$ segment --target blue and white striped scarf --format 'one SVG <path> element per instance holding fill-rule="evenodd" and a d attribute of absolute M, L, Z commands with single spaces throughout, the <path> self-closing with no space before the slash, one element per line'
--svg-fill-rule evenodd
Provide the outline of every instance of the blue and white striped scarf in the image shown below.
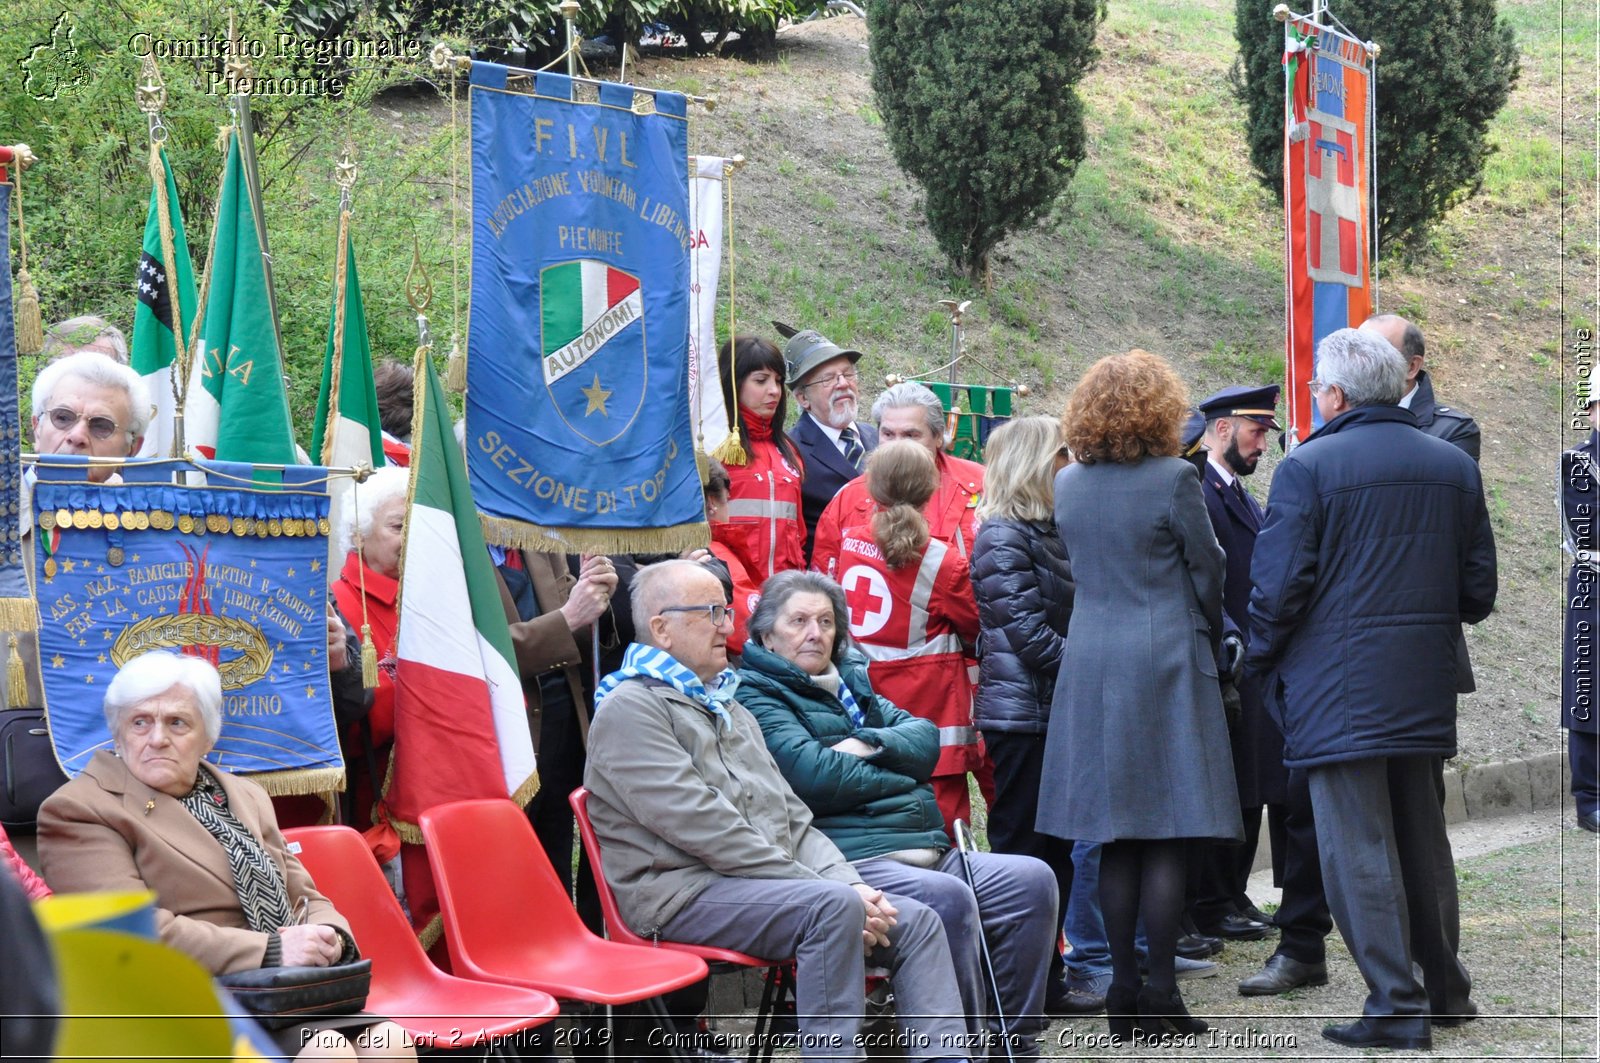
<path fill-rule="evenodd" d="M 607 695 L 624 681 L 633 678 L 652 678 L 665 683 L 715 713 L 724 729 L 731 727 L 731 718 L 726 706 L 733 698 L 740 681 L 732 668 L 726 668 L 716 676 L 709 688 L 697 675 L 664 650 L 635 642 L 628 645 L 620 668 L 604 677 L 598 686 L 595 697 L 596 709 Z"/>

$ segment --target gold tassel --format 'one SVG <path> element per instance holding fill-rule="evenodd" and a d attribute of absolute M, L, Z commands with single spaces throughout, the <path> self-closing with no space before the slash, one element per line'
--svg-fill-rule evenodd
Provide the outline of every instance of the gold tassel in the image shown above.
<path fill-rule="evenodd" d="M 9 656 L 7 664 L 7 705 L 12 708 L 25 707 L 28 703 L 28 694 L 26 670 L 20 653 L 18 636 L 12 633 L 9 637 Z"/>
<path fill-rule="evenodd" d="M 39 297 L 28 270 L 24 268 L 18 272 L 18 288 L 16 297 L 15 338 L 17 352 L 22 355 L 34 355 L 42 351 L 44 339 Z"/>
<path fill-rule="evenodd" d="M 373 690 L 378 686 L 378 666 L 376 650 L 372 640 L 372 635 L 370 624 L 364 623 L 361 628 L 361 663 L 363 684 L 366 689 Z"/>
<path fill-rule="evenodd" d="M 741 442 L 740 430 L 736 425 L 712 453 L 714 457 L 726 466 L 742 466 L 748 463 L 748 456 Z"/>
<path fill-rule="evenodd" d="M 447 362 L 445 378 L 445 387 L 456 393 L 464 393 L 467 385 L 466 372 L 466 358 L 460 348 L 456 338 L 452 335 L 452 342 Z"/>

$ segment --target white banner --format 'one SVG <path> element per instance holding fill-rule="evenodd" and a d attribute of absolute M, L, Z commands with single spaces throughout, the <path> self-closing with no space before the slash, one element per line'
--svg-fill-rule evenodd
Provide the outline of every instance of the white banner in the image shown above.
<path fill-rule="evenodd" d="M 689 348 L 689 395 L 697 450 L 711 455 L 727 436 L 727 399 L 718 366 L 715 322 L 722 258 L 724 218 L 723 209 L 723 181 L 730 160 L 721 157 L 691 156 L 689 189 L 690 229 L 692 233 Z"/>

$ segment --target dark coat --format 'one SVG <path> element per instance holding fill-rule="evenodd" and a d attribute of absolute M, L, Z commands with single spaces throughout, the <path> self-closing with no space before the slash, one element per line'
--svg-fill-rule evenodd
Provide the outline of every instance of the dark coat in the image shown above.
<path fill-rule="evenodd" d="M 1479 427 L 1471 416 L 1453 408 L 1437 404 L 1431 380 L 1426 371 L 1421 370 L 1416 381 L 1416 392 L 1408 408 L 1416 419 L 1418 427 L 1428 434 L 1457 446 L 1476 462 L 1480 460 L 1481 436 Z"/>
<path fill-rule="evenodd" d="M 1559 481 L 1565 547 L 1575 560 L 1568 577 L 1563 645 L 1561 726 L 1590 735 L 1599 732 L 1600 707 L 1595 703 L 1600 695 L 1600 570 L 1600 476 L 1595 463 L 1600 459 L 1600 437 L 1593 433 L 1585 443 L 1562 454 L 1559 464 Z"/>
<path fill-rule="evenodd" d="M 802 412 L 788 436 L 799 451 L 804 462 L 806 475 L 802 483 L 802 509 L 805 527 L 805 555 L 809 561 L 817 522 L 827 505 L 845 484 L 862 474 L 848 463 L 839 449 L 808 412 Z M 877 428 L 858 421 L 855 426 L 866 454 L 875 449 L 880 441 Z"/>
<path fill-rule="evenodd" d="M 1134 464 L 1074 464 L 1061 471 L 1055 482 L 1055 517 L 1076 584 L 1074 606 L 1047 734 L 1036 830 L 1062 838 L 1102 842 L 1128 838 L 1242 838 L 1242 827 L 1214 653 L 1222 633 L 1223 554 L 1215 539 L 1192 465 L 1180 458 L 1149 458 Z"/>
<path fill-rule="evenodd" d="M 1242 498 L 1209 460 L 1203 468 L 1203 494 L 1216 536 L 1227 557 L 1223 596 L 1229 626 L 1247 640 L 1251 563 L 1256 539 L 1264 514 L 1260 505 L 1246 488 Z M 1283 803 L 1287 798 L 1287 772 L 1283 765 L 1283 736 L 1277 725 L 1270 717 L 1263 703 L 1259 683 L 1240 684 L 1240 718 L 1230 735 L 1241 808 L 1256 808 L 1267 803 Z"/>
<path fill-rule="evenodd" d="M 855 727 L 840 699 L 815 684 L 798 666 L 753 642 L 747 642 L 739 674 L 738 700 L 759 722 L 766 744 L 785 779 L 811 811 L 814 823 L 853 863 L 909 848 L 950 848 L 942 815 L 928 781 L 940 752 L 935 725 L 909 714 L 871 691 L 864 658 L 851 651 L 839 671 L 865 717 L 863 727 Z M 881 750 L 869 760 L 829 748 L 850 736 Z"/>
<path fill-rule="evenodd" d="M 1478 467 L 1459 449 L 1416 431 L 1414 416 L 1398 406 L 1360 406 L 1333 419 L 1287 456 L 1275 471 L 1266 519 L 1255 546 L 1247 665 L 1256 673 L 1269 674 L 1267 702 L 1285 731 L 1285 762 L 1291 769 L 1362 758 L 1413 755 L 1452 756 L 1456 751 L 1457 646 L 1462 622 L 1476 623 L 1491 613 L 1497 590 L 1495 547 Z"/>
<path fill-rule="evenodd" d="M 980 524 L 972 554 L 971 577 L 981 622 L 979 649 L 980 674 L 974 709 L 974 722 L 980 730 L 1025 734 L 1045 734 L 1069 622 L 1075 590 L 1065 552 L 1053 521 L 988 520 Z"/>

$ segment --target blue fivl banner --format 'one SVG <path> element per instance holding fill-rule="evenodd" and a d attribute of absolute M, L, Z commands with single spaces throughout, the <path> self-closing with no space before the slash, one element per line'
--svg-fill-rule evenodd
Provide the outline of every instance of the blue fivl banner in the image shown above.
<path fill-rule="evenodd" d="M 328 498 L 324 468 L 289 467 L 281 490 L 253 485 L 251 465 L 134 459 L 121 468 L 122 483 L 91 483 L 93 468 L 70 456 L 40 459 L 33 495 L 36 525 L 34 559 L 40 618 L 39 647 L 45 698 L 56 755 L 69 775 L 81 770 L 95 751 L 111 745 L 101 707 L 105 687 L 121 665 L 145 651 L 163 649 L 200 656 L 219 668 L 224 692 L 222 732 L 208 760 L 233 773 L 251 774 L 272 793 L 310 793 L 339 789 L 343 768 L 331 699 L 326 649 Z M 174 485 L 174 472 L 203 471 L 209 486 Z"/>
<path fill-rule="evenodd" d="M 491 542 L 563 552 L 674 552 L 707 544 L 708 532 L 694 456 L 688 397 L 688 300 L 689 254 L 686 98 L 476 62 L 471 75 L 473 247 L 466 414 L 468 463 L 473 495 Z"/>
<path fill-rule="evenodd" d="M 4 640 L 8 643 L 19 633 L 33 630 L 35 613 L 24 566 L 20 529 L 20 410 L 9 250 L 11 186 L 0 179 L 0 400 L 0 488 L 0 628 L 9 633 Z M 0 663 L 18 654 L 15 647 L 0 643 Z M 12 669 L 21 680 L 21 658 Z M 8 696 L 7 705 L 20 700 Z"/>

